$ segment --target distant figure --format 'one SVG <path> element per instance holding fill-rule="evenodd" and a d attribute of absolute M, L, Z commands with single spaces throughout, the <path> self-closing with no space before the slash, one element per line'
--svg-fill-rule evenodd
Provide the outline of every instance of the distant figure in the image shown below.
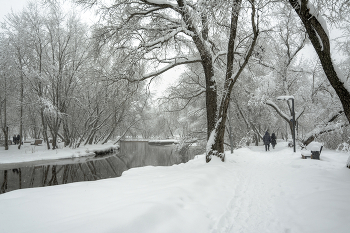
<path fill-rule="evenodd" d="M 263 135 L 263 140 L 265 147 L 265 151 L 269 151 L 270 144 L 271 142 L 271 138 L 267 130 L 264 136 Z"/>
<path fill-rule="evenodd" d="M 21 142 L 20 135 L 18 133 L 17 138 L 17 143 L 20 144 Z"/>
<path fill-rule="evenodd" d="M 17 142 L 17 138 L 15 134 L 13 137 L 13 142 L 16 146 Z"/>
<path fill-rule="evenodd" d="M 277 144 L 276 139 L 277 139 L 274 132 L 273 134 L 272 132 L 271 139 L 272 148 L 275 149 L 275 145 Z"/>

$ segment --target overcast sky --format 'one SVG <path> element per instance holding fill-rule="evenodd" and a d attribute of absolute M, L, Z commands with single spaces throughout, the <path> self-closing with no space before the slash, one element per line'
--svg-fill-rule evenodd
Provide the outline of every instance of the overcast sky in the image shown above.
<path fill-rule="evenodd" d="M 28 0 L 0 0 L 0 22 L 3 22 L 5 18 L 5 15 L 9 14 L 11 11 L 12 10 L 15 12 L 21 11 L 27 4 Z M 314 49 L 309 46 L 306 46 L 311 48 L 307 48 L 302 51 L 303 55 L 308 57 L 311 55 L 312 57 L 316 56 Z M 89 24 L 92 22 L 91 18 L 94 18 L 92 13 L 88 14 L 85 12 L 82 16 L 84 21 Z M 335 37 L 333 32 L 332 34 L 331 32 L 331 37 Z"/>
<path fill-rule="evenodd" d="M 11 12 L 11 8 L 14 12 L 17 12 L 23 9 L 23 8 L 26 4 L 27 0 L 0 0 L 0 21 L 2 22 L 4 19 L 5 15 Z"/>

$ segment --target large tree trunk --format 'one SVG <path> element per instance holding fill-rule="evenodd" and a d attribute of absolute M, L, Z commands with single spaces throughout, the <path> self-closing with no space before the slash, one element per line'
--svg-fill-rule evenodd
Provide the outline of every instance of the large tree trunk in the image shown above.
<path fill-rule="evenodd" d="M 211 133 L 215 127 L 215 123 L 217 119 L 217 92 L 216 83 L 214 77 L 214 68 L 212 63 L 213 59 L 211 53 L 208 49 L 204 42 L 204 41 L 208 40 L 208 28 L 206 16 L 202 14 L 202 27 L 203 25 L 202 34 L 203 35 L 199 36 L 196 29 L 193 25 L 191 14 L 187 9 L 185 5 L 184 0 L 177 0 L 183 20 L 187 26 L 187 29 L 194 33 L 193 34 L 192 38 L 199 52 L 201 59 L 201 63 L 203 67 L 205 76 L 206 84 L 206 93 L 207 127 L 207 139 L 209 139 Z"/>
<path fill-rule="evenodd" d="M 216 84 L 213 80 L 214 73 L 213 68 L 211 64 L 211 60 L 206 62 L 202 62 L 203 67 L 205 72 L 206 86 L 206 103 L 207 123 L 207 139 L 209 139 L 210 133 L 214 130 L 215 126 L 217 109 L 217 97 Z"/>
<path fill-rule="evenodd" d="M 310 40 L 319 58 L 322 65 L 324 71 L 330 83 L 336 92 L 341 102 L 346 116 L 350 123 L 350 90 L 347 89 L 344 84 L 345 80 L 342 79 L 342 75 L 333 64 L 330 51 L 330 44 L 329 37 L 326 31 L 327 31 L 326 26 L 322 19 L 318 18 L 322 16 L 311 15 L 312 11 L 310 11 L 311 4 L 306 0 L 301 0 L 301 6 L 298 2 L 298 0 L 289 0 L 290 3 L 295 10 L 305 27 L 308 34 Z"/>
<path fill-rule="evenodd" d="M 223 161 L 225 160 L 224 147 L 224 141 L 225 127 L 227 115 L 227 112 L 230 101 L 231 92 L 235 83 L 247 64 L 250 57 L 253 51 L 259 32 L 255 24 L 255 10 L 254 3 L 251 3 L 252 7 L 252 14 L 251 16 L 253 32 L 253 39 L 244 59 L 240 65 L 234 76 L 233 73 L 234 51 L 237 30 L 238 22 L 238 17 L 241 6 L 242 0 L 234 0 L 233 3 L 231 13 L 231 21 L 230 36 L 228 44 L 227 62 L 226 69 L 226 74 L 223 95 L 221 99 L 220 107 L 218 113 L 218 120 L 216 124 L 215 128 L 211 133 L 210 137 L 207 144 L 206 158 L 206 162 L 210 161 L 213 155 L 218 156 Z"/>

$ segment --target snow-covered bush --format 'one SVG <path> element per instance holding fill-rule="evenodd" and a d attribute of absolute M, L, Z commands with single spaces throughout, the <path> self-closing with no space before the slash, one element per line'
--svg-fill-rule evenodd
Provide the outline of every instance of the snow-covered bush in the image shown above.
<path fill-rule="evenodd" d="M 319 141 L 323 142 L 325 147 L 330 149 L 337 150 L 338 150 L 339 146 L 342 148 L 345 146 L 341 144 L 345 143 L 350 144 L 350 131 L 349 127 L 345 127 L 340 129 L 339 130 L 324 134 L 321 135 L 317 137 L 317 141 Z"/>
<path fill-rule="evenodd" d="M 350 145 L 346 142 L 342 142 L 344 143 L 339 144 L 336 150 L 336 151 L 349 152 L 350 150 Z"/>
<path fill-rule="evenodd" d="M 244 137 L 240 140 L 240 141 L 237 146 L 237 148 L 243 148 L 249 146 L 252 141 L 252 137 L 248 136 Z"/>

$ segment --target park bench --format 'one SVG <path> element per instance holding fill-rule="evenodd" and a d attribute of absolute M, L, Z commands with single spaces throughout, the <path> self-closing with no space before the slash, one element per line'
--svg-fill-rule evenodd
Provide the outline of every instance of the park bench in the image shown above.
<path fill-rule="evenodd" d="M 42 141 L 44 140 L 40 139 L 35 139 L 34 143 L 30 144 L 33 145 L 38 145 L 42 144 Z"/>
<path fill-rule="evenodd" d="M 323 147 L 322 143 L 316 142 L 311 142 L 310 144 L 301 150 L 301 153 L 302 159 L 308 159 L 306 158 L 316 159 L 320 160 L 320 155 L 323 148 Z"/>

